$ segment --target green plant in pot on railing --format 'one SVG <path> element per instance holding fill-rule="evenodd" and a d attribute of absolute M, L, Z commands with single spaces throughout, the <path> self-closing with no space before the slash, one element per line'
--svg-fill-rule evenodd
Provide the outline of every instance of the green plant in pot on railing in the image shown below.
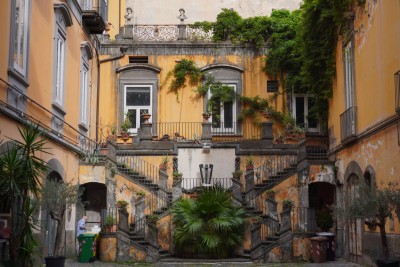
<path fill-rule="evenodd" d="M 103 231 L 107 233 L 108 232 L 112 232 L 112 230 L 114 226 L 116 223 L 116 219 L 111 215 L 107 215 L 104 222 L 103 227 Z"/>
<path fill-rule="evenodd" d="M 121 127 L 121 134 L 122 138 L 129 138 L 129 130 L 132 126 L 130 119 L 131 116 L 131 112 L 129 110 L 125 115 L 124 120 L 120 127 Z"/>
<path fill-rule="evenodd" d="M 253 170 L 254 168 L 254 159 L 253 155 L 248 155 L 250 156 L 247 156 L 245 160 L 246 164 L 246 170 Z"/>
<path fill-rule="evenodd" d="M 173 172 L 173 178 L 174 180 L 178 180 L 182 179 L 183 174 L 180 172 L 176 170 Z"/>
<path fill-rule="evenodd" d="M 168 162 L 169 164 L 169 159 L 168 155 L 167 155 L 163 157 L 159 166 L 159 169 L 165 171 L 167 170 Z"/>
<path fill-rule="evenodd" d="M 284 211 L 288 210 L 292 210 L 293 206 L 294 208 L 294 204 L 293 200 L 289 199 L 284 199 L 282 203 L 282 210 Z"/>

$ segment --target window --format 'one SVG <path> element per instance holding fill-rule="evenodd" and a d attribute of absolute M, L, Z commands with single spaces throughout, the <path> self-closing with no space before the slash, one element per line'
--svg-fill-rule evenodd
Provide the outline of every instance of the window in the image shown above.
<path fill-rule="evenodd" d="M 64 89 L 65 58 L 65 43 L 66 39 L 61 32 L 58 32 L 56 38 L 56 49 L 55 66 L 56 70 L 55 75 L 55 103 L 61 107 L 63 107 Z"/>
<path fill-rule="evenodd" d="M 80 80 L 81 97 L 80 98 L 80 122 L 81 126 L 87 127 L 88 125 L 88 82 L 89 80 L 88 75 L 89 67 L 88 62 L 88 58 L 86 52 L 87 51 L 82 51 L 81 63 Z"/>
<path fill-rule="evenodd" d="M 354 84 L 354 55 L 353 42 L 349 41 L 345 46 L 343 51 L 344 69 L 345 91 L 345 99 L 346 109 L 347 109 L 354 106 L 354 89 L 355 91 Z"/>
<path fill-rule="evenodd" d="M 52 119 L 52 128 L 58 133 L 62 132 L 63 123 L 62 119 L 58 119 L 64 117 L 66 113 L 64 109 L 65 79 L 66 50 L 67 40 L 67 27 L 72 26 L 72 20 L 69 11 L 68 7 L 63 3 L 54 3 L 55 17 L 55 21 L 54 42 L 53 65 L 53 83 L 52 112 L 56 115 Z"/>
<path fill-rule="evenodd" d="M 278 80 L 268 80 L 267 83 L 267 92 L 270 93 L 274 93 L 279 91 L 279 84 Z"/>
<path fill-rule="evenodd" d="M 138 63 L 147 64 L 148 62 L 148 56 L 129 56 L 129 62 L 130 64 L 134 63 Z"/>
<path fill-rule="evenodd" d="M 13 68 L 20 74 L 25 77 L 27 76 L 27 61 L 28 39 L 29 13 L 29 0 L 15 0 L 15 28 L 13 29 L 14 33 L 13 48 Z"/>
<path fill-rule="evenodd" d="M 124 115 L 128 112 L 130 113 L 131 129 L 129 131 L 136 134 L 138 129 L 143 122 L 140 115 L 144 113 L 148 113 L 151 114 L 152 108 L 152 85 L 126 85 L 124 89 Z M 151 117 L 149 121 L 151 123 Z"/>
<path fill-rule="evenodd" d="M 211 118 L 212 126 L 212 131 L 215 133 L 236 133 L 236 100 L 228 102 L 223 102 L 218 106 L 213 108 L 213 113 Z M 236 93 L 236 84 L 223 84 L 233 88 Z M 212 92 L 209 92 L 209 98 L 213 97 L 212 96 Z"/>
<path fill-rule="evenodd" d="M 308 132 L 318 132 L 319 129 L 318 120 L 312 116 L 310 112 L 314 105 L 314 99 L 312 96 L 304 95 L 294 95 L 293 98 L 293 105 L 292 109 L 293 117 L 294 117 L 296 121 L 296 125 L 303 128 Z"/>

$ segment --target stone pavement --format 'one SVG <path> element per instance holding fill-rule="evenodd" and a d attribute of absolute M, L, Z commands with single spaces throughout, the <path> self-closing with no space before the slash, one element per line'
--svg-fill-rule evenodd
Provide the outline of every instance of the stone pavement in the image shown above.
<path fill-rule="evenodd" d="M 167 262 L 161 262 L 153 264 L 145 263 L 136 263 L 132 262 L 120 263 L 112 263 L 96 261 L 92 263 L 80 263 L 75 259 L 68 259 L 66 262 L 65 267 L 103 267 L 110 266 L 121 267 L 126 266 L 149 267 L 172 267 L 176 266 L 185 267 L 195 267 L 199 266 L 208 267 L 212 266 L 225 267 L 240 267 L 249 266 L 260 267 L 264 266 L 273 267 L 319 267 L 360 267 L 363 265 L 348 262 L 343 259 L 338 258 L 334 261 L 322 263 L 311 263 L 307 262 L 291 263 L 262 263 L 264 264 L 257 263 L 245 262 L 237 260 L 228 261 L 224 260 L 199 260 L 177 259 L 171 259 Z"/>

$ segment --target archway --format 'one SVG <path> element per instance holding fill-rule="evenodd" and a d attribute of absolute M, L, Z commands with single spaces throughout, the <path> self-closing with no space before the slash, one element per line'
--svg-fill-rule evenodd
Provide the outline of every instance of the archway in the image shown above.
<path fill-rule="evenodd" d="M 83 204 L 84 202 L 84 208 L 77 209 L 77 221 L 85 214 L 87 217 L 86 226 L 87 224 L 88 229 L 96 225 L 100 226 L 101 222 L 101 217 L 102 211 L 106 209 L 107 189 L 105 185 L 100 183 L 93 182 L 89 182 L 80 186 L 83 190 L 82 199 Z"/>
<path fill-rule="evenodd" d="M 336 201 L 335 196 L 336 187 L 332 184 L 327 182 L 315 182 L 309 184 L 309 207 L 314 210 L 316 230 L 319 231 L 327 231 L 333 227 L 332 210 L 332 205 L 334 205 Z"/>

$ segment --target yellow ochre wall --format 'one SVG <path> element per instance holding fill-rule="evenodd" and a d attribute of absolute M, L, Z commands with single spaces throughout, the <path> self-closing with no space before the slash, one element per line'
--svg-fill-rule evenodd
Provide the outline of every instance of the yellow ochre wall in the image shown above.
<path fill-rule="evenodd" d="M 399 43 L 400 29 L 399 17 L 400 13 L 400 2 L 396 1 L 367 1 L 365 8 L 358 8 L 356 11 L 354 26 L 355 31 L 354 38 L 355 93 L 358 122 L 358 133 L 361 133 L 379 121 L 394 115 L 395 106 L 394 73 L 400 70 L 400 41 Z M 340 114 L 345 111 L 344 77 L 343 70 L 343 56 L 342 52 L 343 44 L 343 37 L 341 36 L 338 43 L 336 52 L 337 74 L 333 94 L 329 107 L 329 127 L 334 126 L 334 136 L 340 142 Z"/>
<path fill-rule="evenodd" d="M 266 92 L 267 76 L 262 70 L 265 58 L 261 56 L 239 56 L 231 55 L 218 57 L 207 55 L 148 55 L 149 64 L 159 67 L 162 71 L 158 75 L 159 92 L 158 96 L 158 122 L 201 122 L 203 110 L 203 99 L 198 97 L 194 91 L 197 86 L 190 86 L 188 83 L 185 88 L 179 92 L 178 98 L 174 93 L 169 92 L 169 84 L 173 77 L 170 78 L 165 86 L 161 87 L 169 71 L 173 70 L 177 60 L 186 59 L 194 61 L 198 67 L 203 67 L 210 64 L 227 63 L 241 67 L 245 70 L 242 74 L 242 95 L 254 97 L 258 95 L 262 98 L 269 98 L 272 94 Z M 114 61 L 101 64 L 100 107 L 100 125 L 107 126 L 105 125 L 117 124 L 119 115 L 122 110 L 117 106 L 124 103 L 118 103 L 118 77 L 115 73 L 116 68 L 128 65 L 128 55 L 118 62 Z M 282 105 L 280 96 L 277 103 L 279 109 Z M 109 55 L 102 55 L 101 59 L 109 58 Z M 245 120 L 251 121 L 255 119 L 249 118 Z M 258 119 L 263 120 L 259 117 Z"/>

